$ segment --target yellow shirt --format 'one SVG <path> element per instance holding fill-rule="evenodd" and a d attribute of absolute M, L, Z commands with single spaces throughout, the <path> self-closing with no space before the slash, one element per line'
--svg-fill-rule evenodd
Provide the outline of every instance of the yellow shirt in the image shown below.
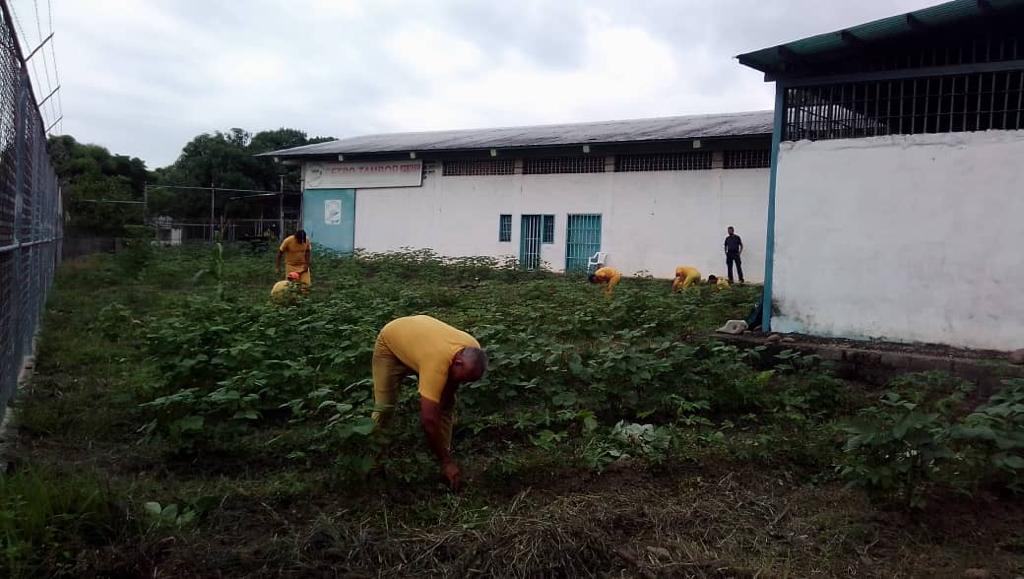
<path fill-rule="evenodd" d="M 695 280 L 699 280 L 702 274 L 695 268 L 688 266 L 678 266 L 675 271 L 675 277 L 679 278 Z"/>
<path fill-rule="evenodd" d="M 678 266 L 675 271 L 675 279 L 672 285 L 672 292 L 687 288 L 701 279 L 701 275 L 698 269 L 688 266 Z"/>
<path fill-rule="evenodd" d="M 602 267 L 594 272 L 595 280 L 607 284 L 605 288 L 605 295 L 610 297 L 613 293 L 614 289 L 621 279 L 621 274 L 617 269 L 610 267 Z"/>
<path fill-rule="evenodd" d="M 285 300 L 289 297 L 290 284 L 292 283 L 287 280 L 283 280 L 275 283 L 271 291 L 271 299 L 278 302 Z"/>
<path fill-rule="evenodd" d="M 423 398 L 439 403 L 448 379 L 448 373 L 453 358 L 458 352 L 467 347 L 481 347 L 476 339 L 466 333 L 427 315 L 419 315 L 395 319 L 383 327 L 378 339 L 405 365 L 417 373 L 419 377 L 418 391 Z"/>
<path fill-rule="evenodd" d="M 594 273 L 595 279 L 601 282 L 609 282 L 618 278 L 621 278 L 621 273 L 617 269 L 610 267 L 604 267 L 597 269 Z"/>
<path fill-rule="evenodd" d="M 302 270 L 307 266 L 305 253 L 310 250 L 311 246 L 308 236 L 305 243 L 300 243 L 293 235 L 285 238 L 280 247 L 279 250 L 284 253 L 285 259 L 285 263 L 288 267 L 288 272 Z"/>

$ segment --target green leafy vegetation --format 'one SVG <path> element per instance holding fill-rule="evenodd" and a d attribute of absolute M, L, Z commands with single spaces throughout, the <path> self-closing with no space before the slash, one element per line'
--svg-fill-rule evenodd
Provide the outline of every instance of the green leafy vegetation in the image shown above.
<path fill-rule="evenodd" d="M 70 543 L 101 544 L 127 531 L 130 524 L 119 507 L 115 505 L 109 492 L 96 476 L 55 477 L 52 473 L 30 470 L 13 474 L 0 474 L 0 542 L 3 552 L 0 570 L 6 570 L 10 576 L 41 576 L 43 568 L 61 568 L 73 562 L 73 555 L 64 547 Z"/>
<path fill-rule="evenodd" d="M 969 384 L 951 380 L 940 374 L 908 375 L 892 383 L 890 391 L 881 396 L 877 403 L 860 410 L 856 419 L 842 426 L 847 435 L 844 449 L 846 453 L 841 475 L 853 485 L 864 487 L 878 498 L 905 502 L 910 507 L 921 507 L 926 501 L 925 492 L 931 484 L 968 491 L 986 482 L 1005 485 L 1008 490 L 1020 493 L 1024 463 L 1024 380 L 1011 380 L 985 404 L 968 414 L 964 407 L 965 399 L 972 389 Z"/>
<path fill-rule="evenodd" d="M 582 278 L 519 270 L 490 258 L 441 259 L 427 251 L 314 259 L 312 292 L 284 305 L 270 302 L 274 258 L 225 247 L 151 248 L 65 263 L 48 310 L 33 389 L 18 399 L 22 461 L 32 465 L 36 485 L 72 500 L 36 500 L 16 478 L 9 502 L 41 522 L 5 526 L 9 575 L 154 576 L 171 569 L 181 575 L 344 574 L 561 576 L 566 575 L 911 575 L 923 569 L 1020 565 L 1024 509 L 1012 492 L 1021 488 L 1023 385 L 1017 380 L 984 400 L 945 375 L 911 375 L 880 391 L 840 380 L 819 357 L 791 350 L 743 349 L 721 342 L 709 332 L 725 319 L 745 317 L 757 297 L 758 287 L 698 288 L 671 295 L 668 280 L 625 279 L 610 301 Z M 370 358 L 378 329 L 395 317 L 423 312 L 474 334 L 489 352 L 490 368 L 483 380 L 461 388 L 454 448 L 467 488 L 458 495 L 445 491 L 420 429 L 414 379 L 404 384 L 395 421 L 386 433 L 373 433 Z M 887 508 L 949 525 L 906 526 Z M 978 546 L 998 541 L 1010 545 L 994 559 Z M 888 552 L 870 551 L 883 533 L 891 538 Z"/>

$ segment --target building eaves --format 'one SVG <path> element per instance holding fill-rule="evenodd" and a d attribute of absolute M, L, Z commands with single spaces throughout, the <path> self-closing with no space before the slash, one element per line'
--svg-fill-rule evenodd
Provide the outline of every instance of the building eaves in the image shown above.
<path fill-rule="evenodd" d="M 261 155 L 286 158 L 407 152 L 419 153 L 555 147 L 578 145 L 615 144 L 767 135 L 771 133 L 773 116 L 771 111 L 750 112 L 563 124 L 517 127 L 381 134 L 359 136 L 265 153 Z"/>
<path fill-rule="evenodd" d="M 1012 10 L 1024 9 L 1024 0 L 954 0 L 949 2 L 835 31 L 817 35 L 742 54 L 736 57 L 742 64 L 766 73 L 766 81 L 785 73 L 791 68 L 807 62 L 820 61 L 853 48 L 862 48 L 876 43 L 893 41 L 919 34 L 924 31 L 945 28 Z"/>

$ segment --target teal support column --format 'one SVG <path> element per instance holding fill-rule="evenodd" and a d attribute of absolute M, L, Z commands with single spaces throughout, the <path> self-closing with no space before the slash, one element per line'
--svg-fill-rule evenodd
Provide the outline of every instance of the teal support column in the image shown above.
<path fill-rule="evenodd" d="M 762 331 L 767 332 L 771 330 L 773 283 L 773 274 L 775 235 L 776 195 L 779 152 L 783 128 L 785 112 L 785 87 L 781 81 L 777 81 L 774 110 L 774 117 L 771 150 L 771 157 L 765 255 L 765 272 L 762 301 L 763 308 L 762 317 Z"/>

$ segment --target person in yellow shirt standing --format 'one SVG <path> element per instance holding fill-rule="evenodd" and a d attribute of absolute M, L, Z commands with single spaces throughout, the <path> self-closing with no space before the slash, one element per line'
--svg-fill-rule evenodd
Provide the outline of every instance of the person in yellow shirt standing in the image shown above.
<path fill-rule="evenodd" d="M 398 387 L 404 377 L 413 373 L 419 374 L 418 388 L 420 396 L 420 420 L 429 447 L 440 463 L 443 477 L 452 489 L 457 490 L 460 484 L 460 469 L 451 456 L 452 432 L 455 420 L 456 393 L 460 384 L 480 380 L 487 368 L 487 357 L 477 340 L 466 333 L 425 314 L 394 319 L 381 330 L 376 341 L 372 358 L 375 409 L 372 418 L 378 429 L 384 429 L 393 414 L 398 398 Z"/>
<path fill-rule="evenodd" d="M 292 235 L 285 238 L 280 247 L 276 259 L 276 273 L 281 274 L 282 257 L 284 260 L 287 273 L 299 273 L 300 281 L 308 287 L 311 283 L 310 267 L 311 257 L 311 245 L 304 230 L 300 229 Z"/>
<path fill-rule="evenodd" d="M 672 291 L 675 292 L 688 287 L 700 281 L 701 277 L 701 273 L 696 268 L 689 266 L 678 266 L 675 271 L 675 278 L 672 285 Z"/>
<path fill-rule="evenodd" d="M 611 296 L 615 287 L 621 280 L 621 273 L 615 268 L 605 266 L 598 269 L 588 277 L 589 283 L 604 283 L 606 286 L 604 291 L 606 296 Z"/>

